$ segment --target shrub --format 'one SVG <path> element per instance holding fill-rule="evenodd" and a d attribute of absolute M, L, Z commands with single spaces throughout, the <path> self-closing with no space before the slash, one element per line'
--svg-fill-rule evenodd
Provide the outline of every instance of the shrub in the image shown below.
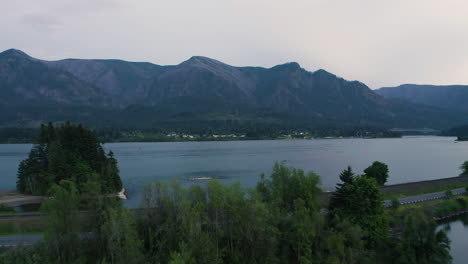
<path fill-rule="evenodd" d="M 16 212 L 14 208 L 7 206 L 3 204 L 0 204 L 0 213 L 14 213 Z"/>
<path fill-rule="evenodd" d="M 394 198 L 391 200 L 391 207 L 394 209 L 398 209 L 400 206 L 401 204 L 399 200 L 400 199 Z"/>

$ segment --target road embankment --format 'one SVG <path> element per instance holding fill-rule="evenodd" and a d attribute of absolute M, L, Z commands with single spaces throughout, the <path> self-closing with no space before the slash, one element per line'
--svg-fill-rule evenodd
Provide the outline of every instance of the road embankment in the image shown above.
<path fill-rule="evenodd" d="M 39 196 L 23 194 L 20 193 L 15 190 L 7 190 L 5 191 L 0 191 L 0 204 L 3 204 L 10 207 L 15 207 L 28 204 L 39 204 L 48 197 L 43 196 Z"/>
<path fill-rule="evenodd" d="M 387 194 L 401 193 L 402 194 L 410 192 L 414 192 L 415 193 L 419 192 L 424 193 L 439 191 L 437 190 L 446 186 L 454 185 L 452 186 L 461 185 L 468 185 L 468 177 L 465 176 L 459 177 L 454 177 L 423 181 L 403 183 L 402 184 L 386 185 L 381 187 L 381 190 L 384 195 Z"/>

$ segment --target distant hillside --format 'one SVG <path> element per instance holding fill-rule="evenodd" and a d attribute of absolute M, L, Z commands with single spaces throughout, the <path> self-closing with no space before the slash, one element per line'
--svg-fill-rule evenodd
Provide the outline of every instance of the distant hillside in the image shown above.
<path fill-rule="evenodd" d="M 441 134 L 445 136 L 454 136 L 458 137 L 459 140 L 468 141 L 468 125 L 462 125 L 460 126 L 455 127 L 442 131 L 442 133 Z"/>
<path fill-rule="evenodd" d="M 149 63 L 129 62 L 118 60 L 87 60 L 68 59 L 57 61 L 41 61 L 52 69 L 69 72 L 77 78 L 98 90 L 102 96 L 106 97 L 111 106 L 118 107 L 125 107 L 129 105 L 143 102 L 146 98 L 150 86 L 153 78 L 162 72 L 165 68 L 160 66 Z"/>
<path fill-rule="evenodd" d="M 293 62 L 269 68 L 253 67 L 234 67 L 210 58 L 196 56 L 175 66 L 163 66 L 142 62 L 129 62 L 118 60 L 91 60 L 69 59 L 57 61 L 45 61 L 33 58 L 18 50 L 8 50 L 0 54 L 0 111 L 0 126 L 30 126 L 41 122 L 70 120 L 98 126 L 167 127 L 219 126 L 228 127 L 254 127 L 260 125 L 264 127 L 280 126 L 285 127 L 346 127 L 421 127 L 444 128 L 462 123 L 468 123 L 468 116 L 455 111 L 443 110 L 384 98 L 359 81 L 348 81 L 324 70 L 310 72 Z"/>
<path fill-rule="evenodd" d="M 405 84 L 397 87 L 386 87 L 376 90 L 377 93 L 387 98 L 402 99 L 415 103 L 438 107 L 441 108 L 456 110 L 468 111 L 468 85 L 454 85 L 446 86 L 424 85 Z"/>
<path fill-rule="evenodd" d="M 26 104 L 30 105 L 45 104 L 84 105 L 97 104 L 106 105 L 105 98 L 98 89 L 86 83 L 71 73 L 61 69 L 54 69 L 49 67 L 41 61 L 33 58 L 18 50 L 8 50 L 0 54 L 0 104 L 5 105 L 17 106 L 19 104 Z"/>

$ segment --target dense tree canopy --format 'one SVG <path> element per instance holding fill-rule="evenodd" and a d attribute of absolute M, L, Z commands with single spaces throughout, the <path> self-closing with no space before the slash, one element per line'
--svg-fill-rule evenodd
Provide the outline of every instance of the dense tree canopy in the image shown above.
<path fill-rule="evenodd" d="M 441 230 L 437 231 L 436 228 L 437 226 L 435 222 L 427 219 L 422 212 L 418 210 L 406 216 L 404 224 L 405 228 L 403 233 L 402 242 L 402 251 L 405 252 L 404 256 L 408 258 L 409 262 L 406 259 L 401 262 L 412 263 L 442 263 L 451 260 L 449 249 L 450 249 L 450 242 L 445 232 Z"/>
<path fill-rule="evenodd" d="M 67 123 L 59 127 L 55 127 L 50 123 L 47 125 L 42 125 L 37 139 L 27 159 L 22 161 L 19 166 L 18 173 L 17 188 L 21 193 L 36 194 L 46 194 L 51 186 L 55 183 L 59 183 L 62 180 L 69 180 L 76 184 L 78 191 L 81 191 L 83 186 L 89 178 L 96 178 L 101 187 L 100 193 L 108 193 L 120 191 L 122 187 L 116 160 L 113 156 L 112 152 L 106 155 L 97 138 L 94 132 L 85 128 L 80 125 L 75 125 Z"/>
<path fill-rule="evenodd" d="M 435 222 L 420 211 L 393 217 L 390 225 L 382 203 L 382 197 L 375 179 L 364 176 L 355 176 L 350 166 L 340 174 L 341 182 L 331 199 L 328 212 L 323 209 L 324 203 L 318 175 L 291 168 L 280 163 L 274 165 L 272 174 L 268 176 L 262 175 L 256 189 L 244 189 L 238 183 L 227 186 L 217 181 L 210 181 L 206 184 L 185 186 L 178 182 L 158 182 L 147 185 L 143 193 L 141 208 L 134 214 L 113 197 L 98 195 L 102 189 L 98 174 L 91 174 L 84 183 L 80 193 L 77 183 L 63 178 L 59 183 L 52 183 L 50 191 L 54 198 L 46 201 L 42 207 L 42 213 L 47 216 L 47 228 L 44 241 L 32 247 L 0 253 L 0 263 L 75 263 L 186 263 L 289 263 L 322 264 L 375 263 L 450 264 L 449 243 L 444 231 L 437 231 Z M 83 207 L 87 212 L 79 211 Z"/>
<path fill-rule="evenodd" d="M 383 197 L 374 179 L 363 176 L 355 176 L 349 167 L 341 173 L 340 178 L 344 182 L 339 184 L 336 191 L 330 200 L 329 207 L 331 215 L 342 219 L 346 219 L 352 223 L 358 225 L 366 232 L 367 238 L 366 238 L 368 247 L 374 247 L 378 241 L 383 239 L 387 236 L 388 226 L 384 214 Z"/>
<path fill-rule="evenodd" d="M 461 172 L 460 176 L 468 176 L 468 161 L 465 161 L 460 167 L 460 169 L 462 170 L 462 174 Z"/>
<path fill-rule="evenodd" d="M 389 171 L 388 166 L 384 163 L 378 161 L 374 161 L 373 164 L 364 170 L 365 176 L 371 178 L 375 179 L 376 181 L 379 185 L 383 185 L 387 182 Z"/>

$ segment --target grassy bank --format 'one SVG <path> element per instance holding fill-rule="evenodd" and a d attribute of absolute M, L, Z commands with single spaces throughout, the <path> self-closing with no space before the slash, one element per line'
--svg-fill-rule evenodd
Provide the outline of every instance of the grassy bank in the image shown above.
<path fill-rule="evenodd" d="M 435 219 L 447 216 L 463 211 L 468 210 L 468 195 L 464 195 L 460 196 L 455 196 L 448 199 L 434 200 L 408 205 L 403 205 L 395 209 L 388 209 L 387 211 L 390 217 L 395 224 L 399 221 L 397 220 L 402 218 L 410 212 L 417 210 L 422 209 L 424 213 L 428 218 Z"/>
<path fill-rule="evenodd" d="M 35 219 L 37 218 L 31 219 L 14 218 L 12 219 L 0 219 L 0 235 L 5 235 L 26 234 L 30 234 L 43 233 L 46 228 L 46 218 Z"/>
<path fill-rule="evenodd" d="M 450 178 L 437 180 L 433 181 L 425 181 L 405 184 L 401 184 L 390 186 L 385 186 L 381 188 L 382 193 L 385 199 L 390 200 L 394 198 L 399 198 L 436 192 L 443 192 L 454 189 L 459 188 L 464 188 L 468 187 L 468 177 L 456 177 Z"/>

